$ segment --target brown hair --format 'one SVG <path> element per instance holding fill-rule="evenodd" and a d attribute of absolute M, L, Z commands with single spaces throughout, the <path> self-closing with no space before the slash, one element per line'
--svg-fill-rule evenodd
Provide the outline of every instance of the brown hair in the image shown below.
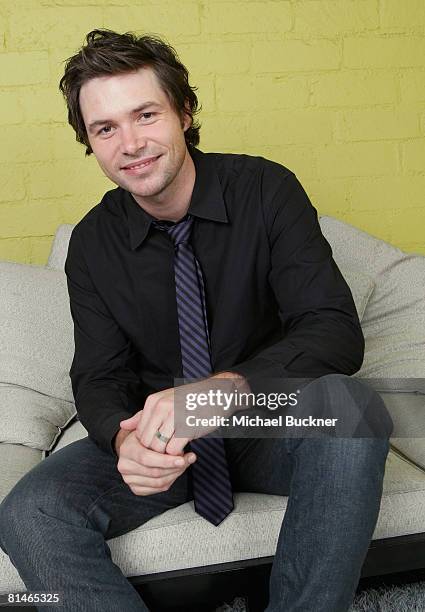
<path fill-rule="evenodd" d="M 134 71 L 142 67 L 151 67 L 154 71 L 161 87 L 168 98 L 172 107 L 181 118 L 185 112 L 192 118 L 192 124 L 185 132 L 186 144 L 194 147 L 199 144 L 200 124 L 193 118 L 200 110 L 195 92 L 196 87 L 190 87 L 188 80 L 188 71 L 180 61 L 174 48 L 155 35 L 145 35 L 138 37 L 132 32 L 121 34 L 105 29 L 95 29 L 86 35 L 86 45 L 81 47 L 77 54 L 67 59 L 64 74 L 60 81 L 59 88 L 64 96 L 68 110 L 68 121 L 76 133 L 76 140 L 86 146 L 86 155 L 90 155 L 92 151 L 79 104 L 79 95 L 82 85 L 90 79 L 101 76 L 112 75 Z"/>

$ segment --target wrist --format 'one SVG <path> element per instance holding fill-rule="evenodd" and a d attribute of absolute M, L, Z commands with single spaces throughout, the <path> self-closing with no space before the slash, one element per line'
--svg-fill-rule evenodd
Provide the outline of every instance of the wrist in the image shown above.
<path fill-rule="evenodd" d="M 225 371 L 223 372 L 217 373 L 212 376 L 212 378 L 218 378 L 229 379 L 240 380 L 246 382 L 245 378 L 241 374 L 234 372 L 229 371 Z"/>
<path fill-rule="evenodd" d="M 233 384 L 233 388 L 236 393 L 240 393 L 245 394 L 247 398 L 252 392 L 247 380 L 244 376 L 236 372 L 225 371 L 213 375 L 212 378 L 227 379 Z M 249 403 L 236 406 L 234 404 L 231 408 L 230 415 L 240 410 L 246 409 L 251 406 L 249 399 Z"/>

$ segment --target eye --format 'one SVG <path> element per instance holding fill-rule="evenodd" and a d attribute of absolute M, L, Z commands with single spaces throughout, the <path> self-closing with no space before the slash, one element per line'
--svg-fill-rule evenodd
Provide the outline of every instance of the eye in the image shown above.
<path fill-rule="evenodd" d="M 152 112 L 144 112 L 146 113 L 142 113 L 139 118 L 143 118 L 147 120 L 151 119 L 156 113 Z"/>
<path fill-rule="evenodd" d="M 112 127 L 113 126 L 108 125 L 103 127 L 99 130 L 98 134 L 102 134 L 107 135 L 111 133 Z"/>

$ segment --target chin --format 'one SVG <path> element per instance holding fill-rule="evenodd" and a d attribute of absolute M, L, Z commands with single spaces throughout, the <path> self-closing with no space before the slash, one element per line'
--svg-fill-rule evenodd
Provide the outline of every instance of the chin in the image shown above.
<path fill-rule="evenodd" d="M 135 195 L 145 196 L 150 195 L 152 191 L 157 191 L 150 185 L 143 185 L 143 182 L 140 180 L 122 180 L 122 177 L 117 177 L 113 179 L 116 184 L 127 191 Z"/>
<path fill-rule="evenodd" d="M 144 198 L 155 196 L 161 193 L 166 185 L 148 185 L 144 186 L 136 183 L 132 185 L 129 185 L 126 189 L 131 192 L 134 196 Z"/>

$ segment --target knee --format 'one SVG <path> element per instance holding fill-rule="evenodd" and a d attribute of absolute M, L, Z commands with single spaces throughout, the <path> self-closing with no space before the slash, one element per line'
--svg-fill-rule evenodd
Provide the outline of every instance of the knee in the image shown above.
<path fill-rule="evenodd" d="M 40 537 L 44 527 L 52 517 L 72 522 L 84 523 L 86 517 L 79 513 L 77 507 L 73 513 L 73 507 L 77 505 L 66 494 L 59 478 L 55 478 L 50 474 L 46 473 L 42 462 L 21 478 L 0 504 L 0 540 L 3 550 L 13 546 L 18 543 L 22 546 L 30 545 L 34 538 Z"/>
<path fill-rule="evenodd" d="M 333 417 L 338 419 L 337 435 L 345 435 L 360 438 L 376 438 L 388 440 L 393 431 L 393 422 L 382 398 L 379 393 L 363 380 L 343 374 L 335 373 L 315 379 L 309 386 L 312 403 L 315 397 L 321 399 L 320 411 L 330 411 Z"/>

